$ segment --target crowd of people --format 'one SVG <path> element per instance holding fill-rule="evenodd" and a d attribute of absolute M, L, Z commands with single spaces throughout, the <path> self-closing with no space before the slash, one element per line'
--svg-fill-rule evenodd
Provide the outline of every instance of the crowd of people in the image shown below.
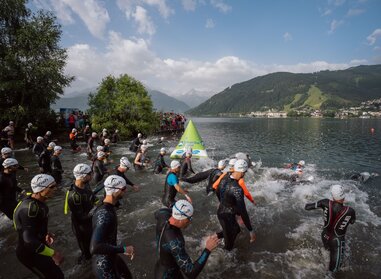
<path fill-rule="evenodd" d="M 114 169 L 108 169 L 107 164 L 112 163 L 110 142 L 118 142 L 118 130 L 111 133 L 105 129 L 98 133 L 89 129 L 82 133 L 87 143 L 86 150 L 90 164 L 79 163 L 71 170 L 65 170 L 73 173 L 73 182 L 67 191 L 64 202 L 65 214 L 71 213 L 72 226 L 81 254 L 77 261 L 79 265 L 91 259 L 94 276 L 98 278 L 132 278 L 133 276 L 120 255 L 124 254 L 132 260 L 135 254 L 134 245 L 122 245 L 117 242 L 118 217 L 116 211 L 128 186 L 138 192 L 140 187 L 128 179 L 127 171 L 133 168 L 137 171 L 149 172 L 148 167 L 156 174 L 165 174 L 162 201 L 163 207 L 155 212 L 157 249 L 159 257 L 154 268 L 154 278 L 195 278 L 199 275 L 206 263 L 211 252 L 223 241 L 223 246 L 228 252 L 235 247 L 235 241 L 242 228 L 246 227 L 250 244 L 256 241 L 256 236 L 246 206 L 245 199 L 256 205 L 255 201 L 248 189 L 244 178 L 249 168 L 254 165 L 247 154 L 240 152 L 228 159 L 220 160 L 214 168 L 196 174 L 192 167 L 192 148 L 185 150 L 182 160 L 173 160 L 167 164 L 165 158 L 167 151 L 163 146 L 153 163 L 147 155 L 149 143 L 140 132 L 131 143 L 130 149 L 135 155 L 133 162 L 123 155 Z M 62 149 L 48 130 L 44 136 L 39 136 L 32 149 L 36 157 L 40 172 L 31 179 L 31 193 L 25 193 L 18 186 L 15 173 L 20 170 L 25 170 L 13 156 L 11 145 L 1 148 L 0 197 L 0 210 L 13 222 L 18 235 L 16 253 L 18 260 L 40 278 L 65 278 L 60 266 L 64 259 L 62 253 L 51 247 L 56 237 L 48 231 L 49 211 L 46 201 L 53 196 L 56 188 L 61 183 L 63 170 L 60 160 Z M 335 272 L 339 270 L 342 263 L 345 244 L 345 235 L 348 225 L 354 223 L 356 219 L 354 209 L 344 205 L 345 191 L 341 185 L 333 185 L 331 189 L 332 200 L 326 199 L 305 205 L 305 210 L 323 209 L 324 223 L 322 238 L 324 245 L 330 252 L 329 270 Z M 193 261 L 187 252 L 182 230 L 191 224 L 197 200 L 193 200 L 184 183 L 198 183 L 206 180 L 206 195 L 215 194 L 219 204 L 216 214 L 222 229 L 206 237 L 205 246 L 197 260 Z M 72 128 L 69 138 L 71 148 L 75 153 L 80 148 L 76 141 L 78 134 L 77 128 Z M 286 166 L 300 176 L 305 165 L 304 161 Z M 26 142 L 30 145 L 32 138 L 26 137 Z M 165 138 L 160 138 L 158 143 L 162 143 Z"/>
<path fill-rule="evenodd" d="M 159 112 L 160 126 L 160 131 L 165 131 L 172 130 L 176 131 L 177 130 L 183 130 L 185 126 L 186 118 L 183 114 L 180 114 L 172 112 L 161 112 L 160 114 Z"/>

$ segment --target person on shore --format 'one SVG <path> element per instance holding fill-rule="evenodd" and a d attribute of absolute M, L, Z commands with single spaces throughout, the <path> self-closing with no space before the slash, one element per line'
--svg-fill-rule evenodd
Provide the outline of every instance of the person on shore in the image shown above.
<path fill-rule="evenodd" d="M 75 124 L 76 120 L 74 114 L 72 113 L 71 112 L 68 118 L 69 129 L 71 130 L 75 128 Z"/>
<path fill-rule="evenodd" d="M 92 168 L 94 175 L 93 180 L 95 185 L 102 181 L 105 174 L 106 174 L 109 172 L 107 168 L 105 167 L 104 162 L 106 155 L 103 151 L 101 151 L 97 153 L 97 158 L 94 162 Z"/>
<path fill-rule="evenodd" d="M 224 248 L 229 251 L 233 249 L 235 240 L 240 231 L 240 227 L 235 216 L 240 216 L 244 223 L 250 234 L 250 242 L 255 242 L 256 236 L 251 225 L 250 219 L 248 215 L 244 199 L 244 192 L 238 182 L 245 174 L 248 169 L 248 163 L 244 160 L 240 159 L 235 162 L 233 172 L 230 174 L 225 176 L 221 182 L 219 194 L 219 198 L 220 202 L 217 213 L 218 219 L 222 228 L 222 232 L 217 233 L 219 238 L 224 238 L 225 247 Z"/>
<path fill-rule="evenodd" d="M 77 143 L 77 140 L 78 132 L 76 128 L 73 128 L 69 136 L 70 144 L 71 147 L 73 152 L 78 152 L 82 149 L 81 148 Z"/>
<path fill-rule="evenodd" d="M 180 184 L 179 181 L 178 175 L 180 171 L 180 166 L 181 168 L 180 162 L 176 160 L 173 160 L 170 165 L 170 169 L 166 177 L 164 185 L 164 191 L 163 195 L 162 200 L 163 205 L 169 208 L 172 208 L 176 201 L 175 198 L 178 192 L 184 195 L 189 202 L 192 203 L 192 201 L 189 195 L 188 196 L 188 191 L 183 189 Z"/>
<path fill-rule="evenodd" d="M 11 221 L 13 218 L 13 212 L 17 204 L 16 200 L 17 196 L 22 190 L 17 185 L 16 173 L 18 169 L 18 160 L 11 158 L 6 158 L 2 164 L 3 170 L 0 174 L 0 211 L 3 212 Z"/>
<path fill-rule="evenodd" d="M 39 158 L 38 163 L 40 170 L 41 173 L 50 174 L 52 173 L 52 169 L 51 158 L 53 154 L 56 144 L 54 142 L 50 142 L 47 148 L 40 154 Z"/>
<path fill-rule="evenodd" d="M 163 172 L 164 168 L 169 168 L 169 167 L 166 163 L 164 159 L 164 157 L 166 154 L 166 150 L 164 147 L 160 149 L 160 152 L 155 162 L 154 171 L 155 174 L 159 174 Z"/>
<path fill-rule="evenodd" d="M 45 150 L 45 147 L 43 141 L 43 137 L 39 136 L 38 135 L 36 143 L 34 145 L 32 150 L 33 154 L 34 154 L 39 158 L 41 153 Z"/>
<path fill-rule="evenodd" d="M 181 230 L 189 226 L 192 219 L 194 210 L 192 204 L 185 200 L 179 200 L 174 205 L 172 209 L 166 208 L 161 209 L 155 212 L 155 218 L 157 222 L 156 229 L 157 251 L 159 258 L 155 265 L 154 276 L 155 279 L 168 278 L 168 279 L 183 278 L 184 275 L 187 278 L 196 278 L 200 273 L 204 267 L 210 254 L 218 245 L 220 241 L 216 235 L 208 236 L 205 243 L 205 247 L 197 260 L 193 262 L 185 249 L 185 240 Z"/>
<path fill-rule="evenodd" d="M 65 210 L 66 215 L 69 207 L 71 214 L 72 228 L 80 249 L 81 250 L 81 254 L 77 260 L 77 264 L 81 264 L 85 261 L 91 259 L 90 247 L 90 243 L 92 235 L 92 216 L 90 213 L 95 204 L 95 197 L 93 193 L 90 189 L 89 183 L 92 178 L 92 171 L 89 165 L 80 163 L 74 167 L 73 173 L 75 180 L 66 195 Z"/>
<path fill-rule="evenodd" d="M 120 130 L 116 129 L 112 136 L 112 143 L 116 143 L 120 141 L 120 138 L 119 131 Z"/>
<path fill-rule="evenodd" d="M 92 219 L 93 231 L 90 246 L 90 251 L 93 256 L 93 271 L 96 277 L 100 279 L 107 278 L 132 278 L 132 275 L 124 261 L 118 254 L 123 254 L 129 256 L 132 260 L 134 256 L 134 246 L 117 245 L 117 229 L 118 224 L 115 206 L 120 199 L 122 199 L 127 187 L 126 182 L 122 177 L 115 175 L 111 175 L 104 181 L 104 186 L 106 194 L 102 205 L 97 208 Z"/>
<path fill-rule="evenodd" d="M 97 138 L 98 138 L 98 134 L 96 132 L 92 132 L 91 137 L 88 139 L 87 144 L 87 153 L 89 157 L 92 157 L 95 152 L 94 149 L 94 144 Z"/>
<path fill-rule="evenodd" d="M 59 157 L 62 153 L 62 147 L 60 146 L 55 146 L 54 148 L 54 152 L 51 158 L 51 161 L 52 175 L 54 178 L 57 184 L 60 184 L 62 180 L 62 175 L 64 171 Z"/>
<path fill-rule="evenodd" d="M 132 166 L 127 157 L 122 157 L 120 160 L 120 164 L 116 167 L 114 172 L 113 174 L 117 175 L 125 179 L 127 185 L 131 186 L 134 191 L 139 191 L 139 186 L 130 181 L 125 175 L 125 174 Z"/>
<path fill-rule="evenodd" d="M 134 161 L 134 166 L 135 170 L 142 170 L 146 167 L 147 167 L 149 163 L 149 159 L 147 158 L 147 154 L 148 146 L 146 145 L 142 145 L 136 155 Z"/>
<path fill-rule="evenodd" d="M 140 133 L 138 133 L 137 137 L 133 140 L 129 148 L 129 150 L 133 152 L 137 152 L 140 145 L 141 145 L 142 141 L 142 134 Z"/>
<path fill-rule="evenodd" d="M 30 149 L 33 148 L 34 143 L 33 142 L 32 136 L 32 132 L 31 130 L 33 125 L 32 123 L 28 123 L 27 126 L 27 128 L 25 128 L 24 136 L 24 140 L 26 144 L 26 147 Z"/>
<path fill-rule="evenodd" d="M 39 278 L 56 278 L 54 279 L 65 278 L 59 266 L 65 260 L 59 251 L 50 248 L 54 241 L 54 234 L 48 232 L 48 221 L 49 209 L 45 202 L 53 195 L 53 192 L 56 188 L 56 184 L 52 176 L 45 174 L 39 174 L 34 177 L 31 182 L 32 194 L 25 197 L 17 206 L 14 212 L 14 226 L 19 235 L 16 253 L 18 260 Z"/>
<path fill-rule="evenodd" d="M 180 178 L 186 178 L 188 175 L 189 177 L 190 172 L 194 174 L 196 174 L 195 173 L 192 167 L 191 160 L 192 155 L 192 151 L 187 151 L 185 154 L 185 158 L 182 163 L 181 166 L 180 174 Z"/>
<path fill-rule="evenodd" d="M 305 210 L 313 210 L 319 208 L 323 209 L 324 227 L 321 236 L 323 244 L 325 249 L 329 250 L 330 254 L 329 267 L 329 271 L 334 272 L 339 271 L 344 257 L 345 247 L 345 236 L 347 228 L 350 224 L 354 224 L 356 220 L 355 210 L 348 206 L 344 206 L 345 195 L 344 188 L 340 185 L 333 185 L 331 188 L 331 193 L 333 200 L 327 199 L 323 199 L 313 203 L 309 203 L 305 205 Z"/>
<path fill-rule="evenodd" d="M 13 121 L 10 121 L 8 126 L 5 127 L 4 130 L 6 132 L 7 136 L 8 145 L 13 151 L 14 147 L 14 136 L 15 132 L 14 123 Z"/>

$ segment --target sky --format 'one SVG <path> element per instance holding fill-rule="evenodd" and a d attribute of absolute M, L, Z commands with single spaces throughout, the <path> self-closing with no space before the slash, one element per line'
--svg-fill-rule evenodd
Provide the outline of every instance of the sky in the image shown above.
<path fill-rule="evenodd" d="M 65 73 L 75 76 L 75 80 L 65 91 L 65 96 L 69 97 L 84 90 L 97 87 L 105 76 L 127 74 L 142 82 L 145 86 L 173 96 L 178 96 L 193 89 L 201 91 L 217 93 L 236 83 L 245 81 L 261 75 L 282 71 L 298 73 L 306 73 L 324 70 L 338 70 L 360 65 L 381 64 L 381 0 L 30 0 L 29 7 L 34 11 L 41 9 L 53 11 L 62 27 L 61 46 L 67 49 L 68 58 Z"/>

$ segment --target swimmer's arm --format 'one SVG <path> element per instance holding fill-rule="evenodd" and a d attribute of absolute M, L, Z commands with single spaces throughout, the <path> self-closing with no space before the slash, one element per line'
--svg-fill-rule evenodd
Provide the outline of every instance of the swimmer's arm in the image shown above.
<path fill-rule="evenodd" d="M 184 195 L 188 194 L 187 193 L 180 185 L 181 184 L 175 184 L 174 186 L 178 192 Z"/>
<path fill-rule="evenodd" d="M 305 210 L 313 210 L 319 208 L 323 208 L 329 205 L 328 204 L 326 205 L 327 201 L 329 204 L 329 200 L 328 199 L 324 199 L 313 203 L 309 203 L 305 205 Z"/>
<path fill-rule="evenodd" d="M 253 229 L 251 225 L 250 219 L 248 215 L 244 200 L 244 196 L 243 191 L 242 189 L 236 189 L 235 188 L 234 193 L 236 200 L 236 208 L 238 215 L 240 215 L 246 227 L 250 232 L 254 230 Z"/>
<path fill-rule="evenodd" d="M 97 224 L 94 229 L 91 240 L 90 245 L 90 252 L 92 255 L 97 254 L 102 254 L 111 255 L 120 253 L 124 253 L 124 247 L 121 245 L 111 245 L 104 242 L 106 238 L 109 233 L 108 229 L 109 225 L 107 218 L 105 218 L 106 220 Z"/>

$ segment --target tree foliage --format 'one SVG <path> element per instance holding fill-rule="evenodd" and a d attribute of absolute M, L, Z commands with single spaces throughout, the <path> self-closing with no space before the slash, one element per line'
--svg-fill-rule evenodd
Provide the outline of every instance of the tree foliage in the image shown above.
<path fill-rule="evenodd" d="M 56 22 L 55 16 L 49 12 L 39 11 L 33 14 L 26 6 L 26 0 L 2 0 L 0 14 L 0 121 L 14 120 L 19 126 L 29 122 L 44 125 L 50 112 L 50 104 L 56 100 L 63 92 L 63 88 L 71 83 L 73 77 L 63 74 L 67 56 L 66 50 L 60 47 L 61 27 Z"/>
<path fill-rule="evenodd" d="M 157 129 L 159 122 L 157 115 L 153 110 L 153 104 L 144 86 L 138 81 L 124 73 L 118 79 L 110 75 L 103 79 L 95 94 L 90 94 L 89 101 L 91 120 L 93 129 L 98 130 L 105 128 L 111 130 L 117 129 L 125 136 L 131 136 L 135 135 L 139 132 L 150 133 Z"/>

